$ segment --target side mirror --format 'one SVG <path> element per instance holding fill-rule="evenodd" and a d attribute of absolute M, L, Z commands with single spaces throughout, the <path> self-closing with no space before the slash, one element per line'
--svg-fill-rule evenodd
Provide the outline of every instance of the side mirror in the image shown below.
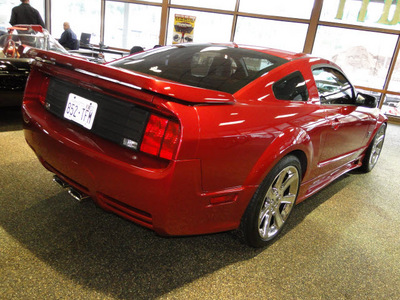
<path fill-rule="evenodd" d="M 356 104 L 360 106 L 364 106 L 366 107 L 373 108 L 377 107 L 378 102 L 376 98 L 373 96 L 367 94 L 361 93 L 357 93 L 356 100 Z"/>

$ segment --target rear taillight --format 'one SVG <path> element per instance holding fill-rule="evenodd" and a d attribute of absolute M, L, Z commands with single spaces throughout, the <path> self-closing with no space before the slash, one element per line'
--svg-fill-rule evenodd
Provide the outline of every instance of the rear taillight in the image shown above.
<path fill-rule="evenodd" d="M 179 142 L 179 135 L 180 133 L 179 126 L 176 122 L 169 121 L 166 130 L 163 141 L 162 146 L 160 150 L 160 157 L 168 159 L 172 159 L 175 152 L 178 144 Z"/>
<path fill-rule="evenodd" d="M 165 159 L 172 160 L 176 152 L 179 143 L 180 133 L 179 124 L 175 122 L 165 118 L 155 115 L 151 115 L 149 119 L 148 123 L 146 127 L 140 150 L 149 154 L 157 156 Z"/>
<path fill-rule="evenodd" d="M 44 106 L 46 96 L 50 81 L 50 78 L 46 76 L 42 73 L 41 72 L 34 69 L 32 69 L 26 85 L 24 99 L 29 100 L 38 99 Z"/>

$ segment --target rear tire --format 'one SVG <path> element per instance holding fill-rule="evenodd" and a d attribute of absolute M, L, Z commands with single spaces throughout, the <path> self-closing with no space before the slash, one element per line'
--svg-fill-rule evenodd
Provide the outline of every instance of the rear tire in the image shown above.
<path fill-rule="evenodd" d="M 301 165 L 299 160 L 293 155 L 288 155 L 278 162 L 266 177 L 261 184 L 251 200 L 242 218 L 241 224 L 239 229 L 242 237 L 247 244 L 255 248 L 264 247 L 279 234 L 286 223 L 295 204 L 299 190 L 301 179 Z"/>
<path fill-rule="evenodd" d="M 385 137 L 385 135 L 387 124 L 383 123 L 377 132 L 370 144 L 363 159 L 362 165 L 360 168 L 360 170 L 366 173 L 370 172 L 375 166 L 379 158 L 380 154 L 382 150 Z"/>

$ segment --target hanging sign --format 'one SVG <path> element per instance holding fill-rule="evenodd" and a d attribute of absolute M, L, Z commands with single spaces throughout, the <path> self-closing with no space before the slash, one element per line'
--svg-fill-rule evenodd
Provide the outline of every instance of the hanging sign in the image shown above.
<path fill-rule="evenodd" d="M 384 0 L 386 1 L 380 0 L 382 1 L 373 1 L 376 2 L 384 2 L 383 11 L 379 20 L 377 20 L 377 23 L 388 25 L 397 25 L 400 21 L 400 1 L 396 1 L 393 3 L 393 0 Z M 367 14 L 368 6 L 371 0 L 362 0 L 361 7 L 358 15 L 357 22 L 365 22 Z M 345 9 L 346 1 L 348 0 L 340 0 L 338 10 L 335 18 L 341 20 L 343 19 Z M 389 20 L 389 15 L 392 9 L 392 3 L 396 6 L 391 20 Z"/>
<path fill-rule="evenodd" d="M 194 16 L 189 16 L 185 15 L 175 14 L 174 28 L 173 37 L 173 44 L 184 43 L 193 42 L 193 34 L 196 17 Z"/>

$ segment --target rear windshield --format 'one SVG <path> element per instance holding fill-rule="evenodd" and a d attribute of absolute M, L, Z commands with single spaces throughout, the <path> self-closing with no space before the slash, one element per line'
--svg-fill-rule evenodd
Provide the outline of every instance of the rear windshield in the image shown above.
<path fill-rule="evenodd" d="M 113 66 L 147 74 L 181 83 L 187 85 L 226 92 L 230 93 L 234 93 L 252 81 L 274 68 L 288 61 L 287 60 L 260 52 L 246 49 L 236 48 L 228 46 L 201 45 L 191 44 L 189 45 L 181 45 L 158 48 L 137 54 L 109 64 Z"/>

